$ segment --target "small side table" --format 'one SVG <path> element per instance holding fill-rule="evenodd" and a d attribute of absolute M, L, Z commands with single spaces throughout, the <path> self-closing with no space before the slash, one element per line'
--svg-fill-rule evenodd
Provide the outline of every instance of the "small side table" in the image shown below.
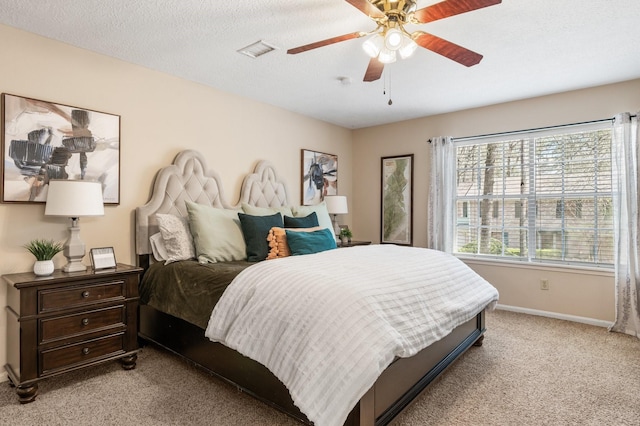
<path fill-rule="evenodd" d="M 362 241 L 352 240 L 351 242 L 346 244 L 341 244 L 343 243 L 338 244 L 338 248 L 342 248 L 358 246 L 370 245 L 371 243 L 371 241 Z"/>
<path fill-rule="evenodd" d="M 93 271 L 90 267 L 87 271 L 68 273 L 57 270 L 50 276 L 40 277 L 31 272 L 2 275 L 3 280 L 8 284 L 7 299 L 7 363 L 5 367 L 12 385 L 16 387 L 20 402 L 24 404 L 34 401 L 38 393 L 38 380 L 109 361 L 119 359 L 124 369 L 135 369 L 138 349 L 137 334 L 138 285 L 141 268 L 118 263 L 115 269 Z"/>

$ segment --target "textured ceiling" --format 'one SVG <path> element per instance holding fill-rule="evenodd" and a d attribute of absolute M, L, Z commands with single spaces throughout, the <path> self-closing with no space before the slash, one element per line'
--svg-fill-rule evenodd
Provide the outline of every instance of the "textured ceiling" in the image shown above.
<path fill-rule="evenodd" d="M 19 28 L 73 45 L 157 70 L 349 128 L 359 128 L 553 93 L 640 78 L 640 46 L 637 35 L 640 0 L 596 1 L 592 0 L 503 0 L 502 4 L 410 28 L 424 30 L 484 55 L 479 65 L 468 68 L 424 49 L 419 49 L 412 57 L 387 66 L 381 79 L 371 83 L 361 82 L 369 60 L 360 47 L 364 39 L 347 41 L 296 55 L 285 54 L 289 48 L 356 31 L 368 31 L 375 28 L 373 21 L 343 0 L 235 0 L 0 0 L 0 23 Z M 276 47 L 275 51 L 255 59 L 239 54 L 237 50 L 261 39 Z M 437 1 L 417 0 L 418 8 L 429 6 Z"/>

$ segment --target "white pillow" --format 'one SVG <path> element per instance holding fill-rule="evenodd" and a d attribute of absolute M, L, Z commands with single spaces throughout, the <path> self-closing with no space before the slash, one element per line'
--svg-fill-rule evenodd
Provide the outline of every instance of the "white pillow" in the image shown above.
<path fill-rule="evenodd" d="M 326 207 L 326 203 L 324 201 L 318 204 L 307 206 L 293 206 L 292 210 L 294 217 L 304 217 L 309 215 L 310 213 L 315 212 L 318 219 L 318 223 L 321 228 L 326 228 L 330 230 L 335 239 L 334 230 L 333 224 Z"/>
<path fill-rule="evenodd" d="M 162 236 L 161 232 L 158 232 L 150 237 L 150 245 L 152 250 L 153 256 L 156 261 L 166 261 L 168 257 L 167 251 Z"/>
<path fill-rule="evenodd" d="M 183 217 L 167 214 L 156 214 L 160 230 L 166 251 L 166 256 L 165 265 L 177 261 L 186 260 L 195 258 L 195 250 L 187 219 Z"/>
<path fill-rule="evenodd" d="M 189 223 L 196 249 L 197 258 L 200 263 L 213 263 L 227 261 L 242 260 L 246 259 L 246 246 L 238 215 L 238 211 L 211 207 L 190 202 L 186 202 L 189 219 Z"/>

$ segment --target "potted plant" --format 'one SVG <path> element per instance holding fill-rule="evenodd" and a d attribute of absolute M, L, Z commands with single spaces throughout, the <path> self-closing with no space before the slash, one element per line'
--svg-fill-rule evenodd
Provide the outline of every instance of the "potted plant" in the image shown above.
<path fill-rule="evenodd" d="M 55 268 L 52 258 L 58 253 L 63 250 L 63 245 L 52 240 L 36 239 L 23 246 L 37 259 L 33 268 L 34 273 L 39 276 L 44 276 L 52 274 Z"/>
<path fill-rule="evenodd" d="M 340 234 L 339 234 L 341 241 L 343 245 L 347 244 L 351 242 L 352 234 L 351 230 L 347 227 L 345 227 L 340 230 Z"/>

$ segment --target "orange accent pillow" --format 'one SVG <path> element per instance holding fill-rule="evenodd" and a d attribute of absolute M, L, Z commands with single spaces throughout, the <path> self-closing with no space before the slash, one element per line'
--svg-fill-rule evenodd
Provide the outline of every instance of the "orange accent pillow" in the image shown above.
<path fill-rule="evenodd" d="M 291 254 L 287 241 L 285 229 L 278 227 L 272 227 L 267 235 L 267 239 L 269 246 L 269 252 L 266 259 L 268 260 L 278 258 L 290 256 Z M 322 229 L 324 228 L 319 227 L 305 228 L 286 228 L 290 231 L 301 232 L 310 232 Z"/>

